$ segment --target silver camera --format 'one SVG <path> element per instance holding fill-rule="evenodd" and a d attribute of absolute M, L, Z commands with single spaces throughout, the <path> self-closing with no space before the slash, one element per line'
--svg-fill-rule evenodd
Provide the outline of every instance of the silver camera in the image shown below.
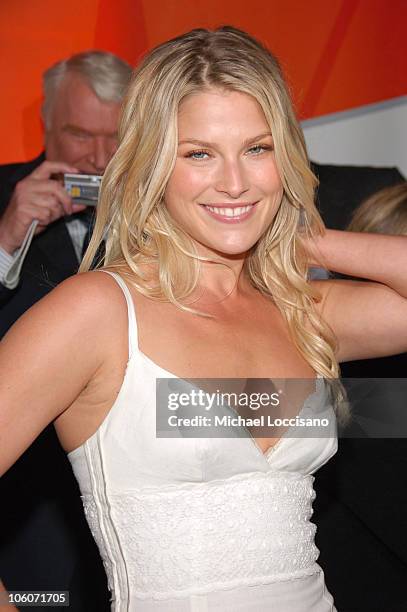
<path fill-rule="evenodd" d="M 68 174 L 64 174 L 64 186 L 66 190 L 76 204 L 82 204 L 88 206 L 96 206 L 98 201 L 99 192 L 102 176 L 96 175 L 66 173 Z"/>

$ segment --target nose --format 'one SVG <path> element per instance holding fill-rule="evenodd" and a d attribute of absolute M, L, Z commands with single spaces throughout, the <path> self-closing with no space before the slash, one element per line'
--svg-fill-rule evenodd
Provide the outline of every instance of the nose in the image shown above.
<path fill-rule="evenodd" d="M 224 161 L 220 168 L 216 183 L 216 189 L 218 192 L 222 192 L 228 195 L 232 198 L 238 198 L 249 189 L 249 186 L 246 174 L 239 160 L 224 160 Z"/>
<path fill-rule="evenodd" d="M 108 140 L 103 137 L 95 137 L 92 143 L 92 147 L 89 156 L 89 162 L 93 165 L 94 169 L 97 174 L 103 174 L 104 171 L 114 151 L 112 149 Z"/>

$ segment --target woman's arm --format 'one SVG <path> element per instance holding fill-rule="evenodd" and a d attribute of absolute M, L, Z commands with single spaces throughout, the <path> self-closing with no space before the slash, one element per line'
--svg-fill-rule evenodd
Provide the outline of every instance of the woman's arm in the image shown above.
<path fill-rule="evenodd" d="M 98 273 L 88 273 L 71 278 L 60 285 L 23 315 L 6 335 L 0 344 L 0 475 L 8 469 L 47 425 L 68 408 L 99 369 L 104 359 L 109 316 L 106 302 L 109 292 L 104 289 L 108 284 L 100 278 L 108 276 Z"/>
<path fill-rule="evenodd" d="M 9 597 L 7 589 L 0 578 L 0 612 L 14 612 L 12 611 L 18 612 L 18 610 L 12 603 L 8 603 Z"/>
<path fill-rule="evenodd" d="M 338 360 L 343 361 L 384 356 L 407 351 L 407 237 L 326 230 L 324 235 L 307 243 L 307 248 L 313 263 L 342 274 L 365 279 L 373 282 L 336 280 L 316 281 L 323 295 L 323 299 L 320 305 L 322 315 L 332 328 L 338 339 Z"/>

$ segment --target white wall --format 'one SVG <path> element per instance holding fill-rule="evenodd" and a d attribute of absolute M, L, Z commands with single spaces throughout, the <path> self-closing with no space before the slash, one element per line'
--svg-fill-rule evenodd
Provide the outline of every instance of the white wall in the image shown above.
<path fill-rule="evenodd" d="M 303 121 L 302 125 L 310 158 L 317 162 L 338 164 L 384 166 L 397 166 L 407 179 L 407 95 L 383 103 L 365 106 L 349 111 L 327 115 L 314 119 Z"/>

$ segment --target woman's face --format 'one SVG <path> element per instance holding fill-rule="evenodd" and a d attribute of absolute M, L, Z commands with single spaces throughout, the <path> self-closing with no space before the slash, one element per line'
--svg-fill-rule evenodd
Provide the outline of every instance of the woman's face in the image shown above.
<path fill-rule="evenodd" d="M 282 185 L 275 161 L 272 136 L 261 107 L 254 98 L 244 93 L 214 89 L 188 96 L 179 108 L 178 123 L 179 142 L 176 163 L 165 193 L 165 203 L 170 214 L 198 245 L 198 253 L 209 256 L 215 252 L 224 256 L 244 254 L 256 243 L 272 222 L 279 207 L 282 196 Z"/>

